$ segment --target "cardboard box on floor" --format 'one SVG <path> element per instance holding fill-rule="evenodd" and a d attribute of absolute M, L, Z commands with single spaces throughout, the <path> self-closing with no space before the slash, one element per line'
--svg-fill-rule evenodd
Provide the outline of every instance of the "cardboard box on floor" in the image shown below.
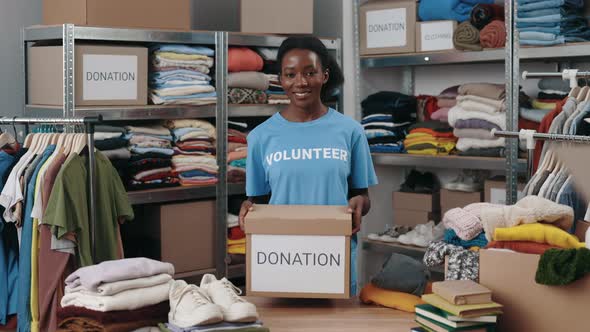
<path fill-rule="evenodd" d="M 245 222 L 245 230 L 247 237 L 246 262 L 247 272 L 247 295 L 270 297 L 316 298 L 349 298 L 350 270 L 350 239 L 352 228 L 351 215 L 347 213 L 345 206 L 255 205 L 254 210 L 248 213 Z"/>
<path fill-rule="evenodd" d="M 379 1 L 369 2 L 361 6 L 359 15 L 360 19 L 359 26 L 360 50 L 360 55 L 366 55 L 396 53 L 411 53 L 416 51 L 416 43 L 415 30 L 417 15 L 415 0 L 387 0 Z"/>
<path fill-rule="evenodd" d="M 158 29 L 191 30 L 191 0 L 63 0 L 43 0 L 43 25 L 59 25 L 68 23 L 86 26 L 118 27 Z"/>
<path fill-rule="evenodd" d="M 440 194 L 441 215 L 443 216 L 448 210 L 459 207 L 461 208 L 465 206 L 473 203 L 482 202 L 483 198 L 483 192 L 469 192 L 453 191 L 445 189 L 441 189 Z"/>
<path fill-rule="evenodd" d="M 416 52 L 425 52 L 447 50 L 454 50 L 453 35 L 457 25 L 457 21 L 445 20 L 439 21 L 416 22 Z"/>
<path fill-rule="evenodd" d="M 94 45 L 83 45 L 77 44 L 75 48 L 75 79 L 75 106 L 86 106 L 113 105 L 119 106 L 130 105 L 147 105 L 147 89 L 148 52 L 146 47 L 134 46 Z M 63 106 L 63 50 L 62 46 L 35 46 L 28 49 L 27 69 L 28 81 L 28 104 Z"/>
<path fill-rule="evenodd" d="M 250 33 L 298 34 L 313 34 L 314 8 L 314 0 L 299 0 L 295 1 L 289 0 L 239 0 L 240 8 L 241 32 Z"/>
<path fill-rule="evenodd" d="M 440 197 L 439 193 L 429 194 L 424 194 L 401 192 L 393 192 L 392 197 L 393 204 L 394 225 L 413 226 L 426 223 L 430 220 L 437 222 L 440 220 Z"/>
<path fill-rule="evenodd" d="M 540 285 L 535 282 L 535 277 L 540 255 L 488 250 L 480 250 L 480 284 L 492 290 L 493 301 L 503 304 L 503 314 L 499 317 L 498 326 L 498 331 L 515 332 L 529 331 L 542 332 L 569 331 L 589 331 L 588 321 L 582 317 L 587 316 L 590 305 L 590 276 L 586 276 L 576 282 L 563 286 L 552 286 Z"/>

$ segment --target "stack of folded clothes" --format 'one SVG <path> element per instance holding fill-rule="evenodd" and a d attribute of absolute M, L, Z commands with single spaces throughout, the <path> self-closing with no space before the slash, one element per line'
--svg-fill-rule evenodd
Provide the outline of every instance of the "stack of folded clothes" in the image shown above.
<path fill-rule="evenodd" d="M 429 155 L 447 155 L 453 150 L 454 150 L 457 139 L 453 134 L 453 129 L 446 124 L 438 121 L 428 121 L 417 123 L 409 127 L 409 132 L 404 141 L 405 150 L 410 154 Z"/>
<path fill-rule="evenodd" d="M 151 126 L 126 126 L 127 133 L 126 138 L 129 140 L 131 155 L 128 166 L 128 174 L 129 178 L 127 182 L 129 190 L 138 190 L 158 188 L 177 186 L 179 182 L 177 177 L 172 173 L 171 160 L 174 153 L 172 145 L 173 138 L 168 128 L 160 125 L 153 125 Z"/>
<path fill-rule="evenodd" d="M 128 162 L 131 156 L 128 146 L 128 141 L 125 137 L 125 128 L 121 127 L 104 125 L 95 126 L 95 132 L 94 137 L 96 149 L 100 150 L 111 162 L 118 172 L 121 177 L 125 179 L 125 173 Z"/>
<path fill-rule="evenodd" d="M 521 45 L 548 46 L 562 44 L 568 42 L 584 42 L 590 40 L 590 31 L 587 20 L 584 14 L 584 0 L 551 1 L 531 0 L 517 0 L 518 8 L 516 21 Z"/>
<path fill-rule="evenodd" d="M 260 72 L 263 68 L 263 60 L 261 56 L 250 48 L 244 47 L 230 47 L 228 51 L 228 69 L 229 73 L 227 78 L 228 92 L 228 103 L 233 104 L 266 104 L 268 101 L 268 96 L 266 92 L 269 88 L 269 79 L 264 73 Z"/>
<path fill-rule="evenodd" d="M 431 115 L 431 120 L 436 120 L 442 122 L 448 123 L 448 113 L 451 108 L 456 105 L 456 98 L 458 94 L 458 90 L 459 86 L 452 86 L 442 91 L 437 97 L 436 111 Z"/>
<path fill-rule="evenodd" d="M 227 161 L 228 161 L 227 181 L 230 183 L 244 183 L 246 178 L 247 143 L 242 143 L 245 135 L 246 137 L 248 130 L 248 124 L 234 121 L 228 121 L 228 127 L 231 131 L 230 135 L 234 136 L 229 142 L 227 151 L 228 151 Z M 236 140 L 236 138 L 241 142 L 231 142 Z"/>
<path fill-rule="evenodd" d="M 283 89 L 278 76 L 280 69 L 277 62 L 278 48 L 258 47 L 255 49 L 262 58 L 264 63 L 262 71 L 266 76 L 269 82 L 269 86 L 266 92 L 268 99 L 268 104 L 289 104 L 290 100 Z"/>
<path fill-rule="evenodd" d="M 228 233 L 227 244 L 227 250 L 228 254 L 233 255 L 244 255 L 246 250 L 245 243 L 246 236 L 239 225 L 239 220 L 238 216 L 230 213 L 228 213 L 227 222 L 227 229 Z M 232 258 L 232 261 L 235 261 L 235 258 Z"/>
<path fill-rule="evenodd" d="M 403 150 L 403 141 L 407 133 L 407 129 L 411 124 L 416 122 L 416 98 L 396 92 L 382 91 L 369 96 L 361 103 L 363 110 L 363 118 L 361 122 L 368 140 L 371 152 L 380 153 L 401 153 Z"/>
<path fill-rule="evenodd" d="M 538 130 L 538 129 L 543 118 L 557 107 L 557 104 L 567 97 L 570 90 L 568 81 L 552 79 L 543 79 L 539 81 L 538 86 L 540 90 L 536 98 L 524 104 L 521 99 L 519 114 L 519 129 L 527 129 Z"/>
<path fill-rule="evenodd" d="M 472 10 L 470 16 L 470 22 L 472 26 L 479 30 L 480 45 L 484 48 L 499 48 L 504 47 L 506 39 L 506 32 L 504 20 L 504 6 L 493 4 L 477 4 Z"/>
<path fill-rule="evenodd" d="M 475 5 L 480 4 L 493 4 L 495 0 L 421 0 L 419 3 L 418 12 L 420 21 L 451 20 L 462 22 L 470 20 L 471 12 Z"/>
<path fill-rule="evenodd" d="M 151 101 L 155 104 L 179 104 L 202 105 L 216 103 L 216 96 L 215 87 L 211 84 L 210 69 L 214 63 L 214 51 L 208 47 L 170 44 L 162 44 L 151 47 L 151 68 L 149 79 Z"/>
<path fill-rule="evenodd" d="M 505 98 L 505 85 L 486 83 L 470 83 L 459 86 L 459 95 L 457 98 L 457 105 L 450 110 L 448 115 L 449 123 L 454 129 L 453 133 L 458 139 L 456 147 L 460 155 L 498 157 L 503 155 L 504 151 L 505 142 L 504 138 L 496 138 L 491 134 L 492 129 L 503 130 L 506 128 L 506 116 L 504 100 Z"/>
<path fill-rule="evenodd" d="M 65 291 L 58 314 L 58 331 L 131 331 L 146 327 L 156 326 L 159 322 L 166 321 L 169 308 L 169 290 L 174 270 L 173 265 L 145 258 L 133 258 L 103 262 L 97 265 L 87 266 L 79 269 L 67 277 Z"/>
<path fill-rule="evenodd" d="M 174 152 L 172 159 L 172 170 L 174 175 L 178 177 L 182 186 L 199 185 L 209 185 L 217 183 L 217 175 L 218 169 L 215 144 L 216 140 L 216 129 L 211 123 L 202 120 L 188 119 L 181 119 L 177 120 L 169 120 L 164 124 L 173 134 L 175 143 Z"/>

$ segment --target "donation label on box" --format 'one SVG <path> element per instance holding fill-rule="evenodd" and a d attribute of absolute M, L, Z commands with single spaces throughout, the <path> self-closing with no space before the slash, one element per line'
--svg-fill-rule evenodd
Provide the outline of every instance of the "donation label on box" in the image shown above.
<path fill-rule="evenodd" d="M 345 279 L 346 253 L 346 236 L 271 235 L 253 234 L 251 248 L 251 290 L 258 292 L 324 293 L 342 294 L 348 286 Z"/>
<path fill-rule="evenodd" d="M 407 12 L 406 8 L 396 8 L 392 9 L 366 11 L 366 28 L 367 48 L 375 48 L 396 47 L 405 46 L 407 43 L 406 35 L 407 25 Z"/>
<path fill-rule="evenodd" d="M 420 34 L 419 51 L 429 51 L 448 50 L 454 48 L 453 41 L 453 35 L 456 22 L 454 21 L 439 21 L 435 22 L 419 22 L 420 28 Z"/>
<path fill-rule="evenodd" d="M 137 99 L 138 73 L 138 57 L 129 55 L 86 54 L 83 54 L 83 100 L 132 100 Z"/>

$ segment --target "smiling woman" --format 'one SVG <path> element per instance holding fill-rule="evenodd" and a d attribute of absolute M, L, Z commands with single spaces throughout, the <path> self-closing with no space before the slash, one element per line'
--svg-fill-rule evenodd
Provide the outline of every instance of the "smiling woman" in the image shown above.
<path fill-rule="evenodd" d="M 368 187 L 377 183 L 366 137 L 361 124 L 322 104 L 343 82 L 343 75 L 338 65 L 321 41 L 314 37 L 291 37 L 284 41 L 278 51 L 279 74 L 280 82 L 290 100 L 289 106 L 254 129 L 248 136 L 248 154 L 246 172 L 246 189 L 249 199 L 242 204 L 239 223 L 244 226 L 244 219 L 255 203 L 285 205 L 348 205 L 348 212 L 352 214 L 353 232 L 351 239 L 351 295 L 356 294 L 356 234 L 360 229 L 361 219 L 370 209 Z"/>

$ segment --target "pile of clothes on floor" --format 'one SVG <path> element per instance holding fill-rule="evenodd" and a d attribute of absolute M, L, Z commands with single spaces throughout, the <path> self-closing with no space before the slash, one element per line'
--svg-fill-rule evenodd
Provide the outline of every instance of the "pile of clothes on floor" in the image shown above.
<path fill-rule="evenodd" d="M 590 31 L 587 20 L 584 13 L 584 0 L 554 1 L 543 1 L 517 0 L 517 15 L 516 22 L 519 34 L 520 45 L 547 46 L 562 44 L 569 42 L 584 42 L 590 40 Z"/>
<path fill-rule="evenodd" d="M 166 320 L 169 309 L 169 291 L 174 273 L 174 267 L 170 264 L 144 258 L 132 258 L 103 262 L 97 265 L 82 267 L 67 277 L 64 296 L 61 300 L 61 307 L 58 312 L 58 331 L 132 331 L 140 328 L 153 327 Z"/>
<path fill-rule="evenodd" d="M 229 133 L 228 142 L 228 155 L 227 159 L 228 163 L 227 180 L 230 183 L 245 183 L 246 175 L 247 142 L 245 142 L 248 131 L 248 124 L 243 122 L 228 121 L 228 129 Z"/>
<path fill-rule="evenodd" d="M 208 47 L 188 45 L 166 44 L 159 44 L 150 47 L 151 59 L 151 65 L 149 77 L 150 99 L 155 104 L 178 104 L 199 105 L 212 104 L 216 103 L 216 96 L 215 87 L 211 84 L 210 69 L 214 64 L 214 51 Z"/>
<path fill-rule="evenodd" d="M 495 138 L 492 133 L 492 129 L 505 130 L 506 126 L 505 93 L 505 85 L 486 83 L 469 83 L 460 86 L 458 90 L 457 104 L 451 108 L 448 114 L 449 123 L 454 129 L 453 133 L 458 139 L 456 147 L 460 155 L 473 156 L 500 157 L 504 155 L 505 138 Z"/>
<path fill-rule="evenodd" d="M 125 128 L 127 133 L 125 137 L 129 142 L 129 147 L 131 154 L 128 165 L 128 174 L 129 178 L 127 182 L 129 190 L 140 190 L 177 186 L 179 182 L 178 178 L 172 173 L 172 157 L 174 153 L 172 146 L 173 138 L 169 129 L 161 125 L 146 125 L 144 126 L 126 126 Z"/>
<path fill-rule="evenodd" d="M 508 206 L 504 205 L 487 203 L 474 203 L 461 208 L 455 208 L 446 212 L 443 218 L 443 223 L 446 228 L 443 241 L 431 243 L 424 257 L 424 262 L 427 266 L 432 267 L 443 264 L 445 257 L 449 256 L 447 279 L 454 280 L 469 280 L 478 281 L 479 267 L 479 248 L 504 248 L 527 253 L 540 253 L 549 248 L 575 249 L 585 247 L 572 233 L 573 211 L 570 207 L 556 203 L 538 196 L 526 196 L 513 205 Z"/>
<path fill-rule="evenodd" d="M 436 156 L 439 155 L 447 155 L 454 150 L 457 140 L 453 133 L 453 128 L 449 127 L 449 125 L 439 121 L 428 121 L 416 123 L 409 127 L 409 133 L 406 137 L 403 143 L 407 154 L 428 155 Z"/>
<path fill-rule="evenodd" d="M 170 120 L 166 122 L 166 127 L 172 132 L 175 144 L 174 149 L 174 155 L 172 158 L 172 170 L 175 176 L 177 176 L 181 185 L 186 186 L 191 186 L 198 185 L 203 186 L 216 184 L 218 168 L 216 157 L 216 128 L 211 123 L 202 120 L 188 119 L 183 119 L 179 120 Z"/>
<path fill-rule="evenodd" d="M 363 117 L 361 122 L 368 140 L 371 152 L 396 153 L 400 153 L 404 150 L 403 143 L 409 126 L 416 122 L 416 98 L 396 92 L 382 91 L 369 96 L 361 102 L 362 107 Z"/>

